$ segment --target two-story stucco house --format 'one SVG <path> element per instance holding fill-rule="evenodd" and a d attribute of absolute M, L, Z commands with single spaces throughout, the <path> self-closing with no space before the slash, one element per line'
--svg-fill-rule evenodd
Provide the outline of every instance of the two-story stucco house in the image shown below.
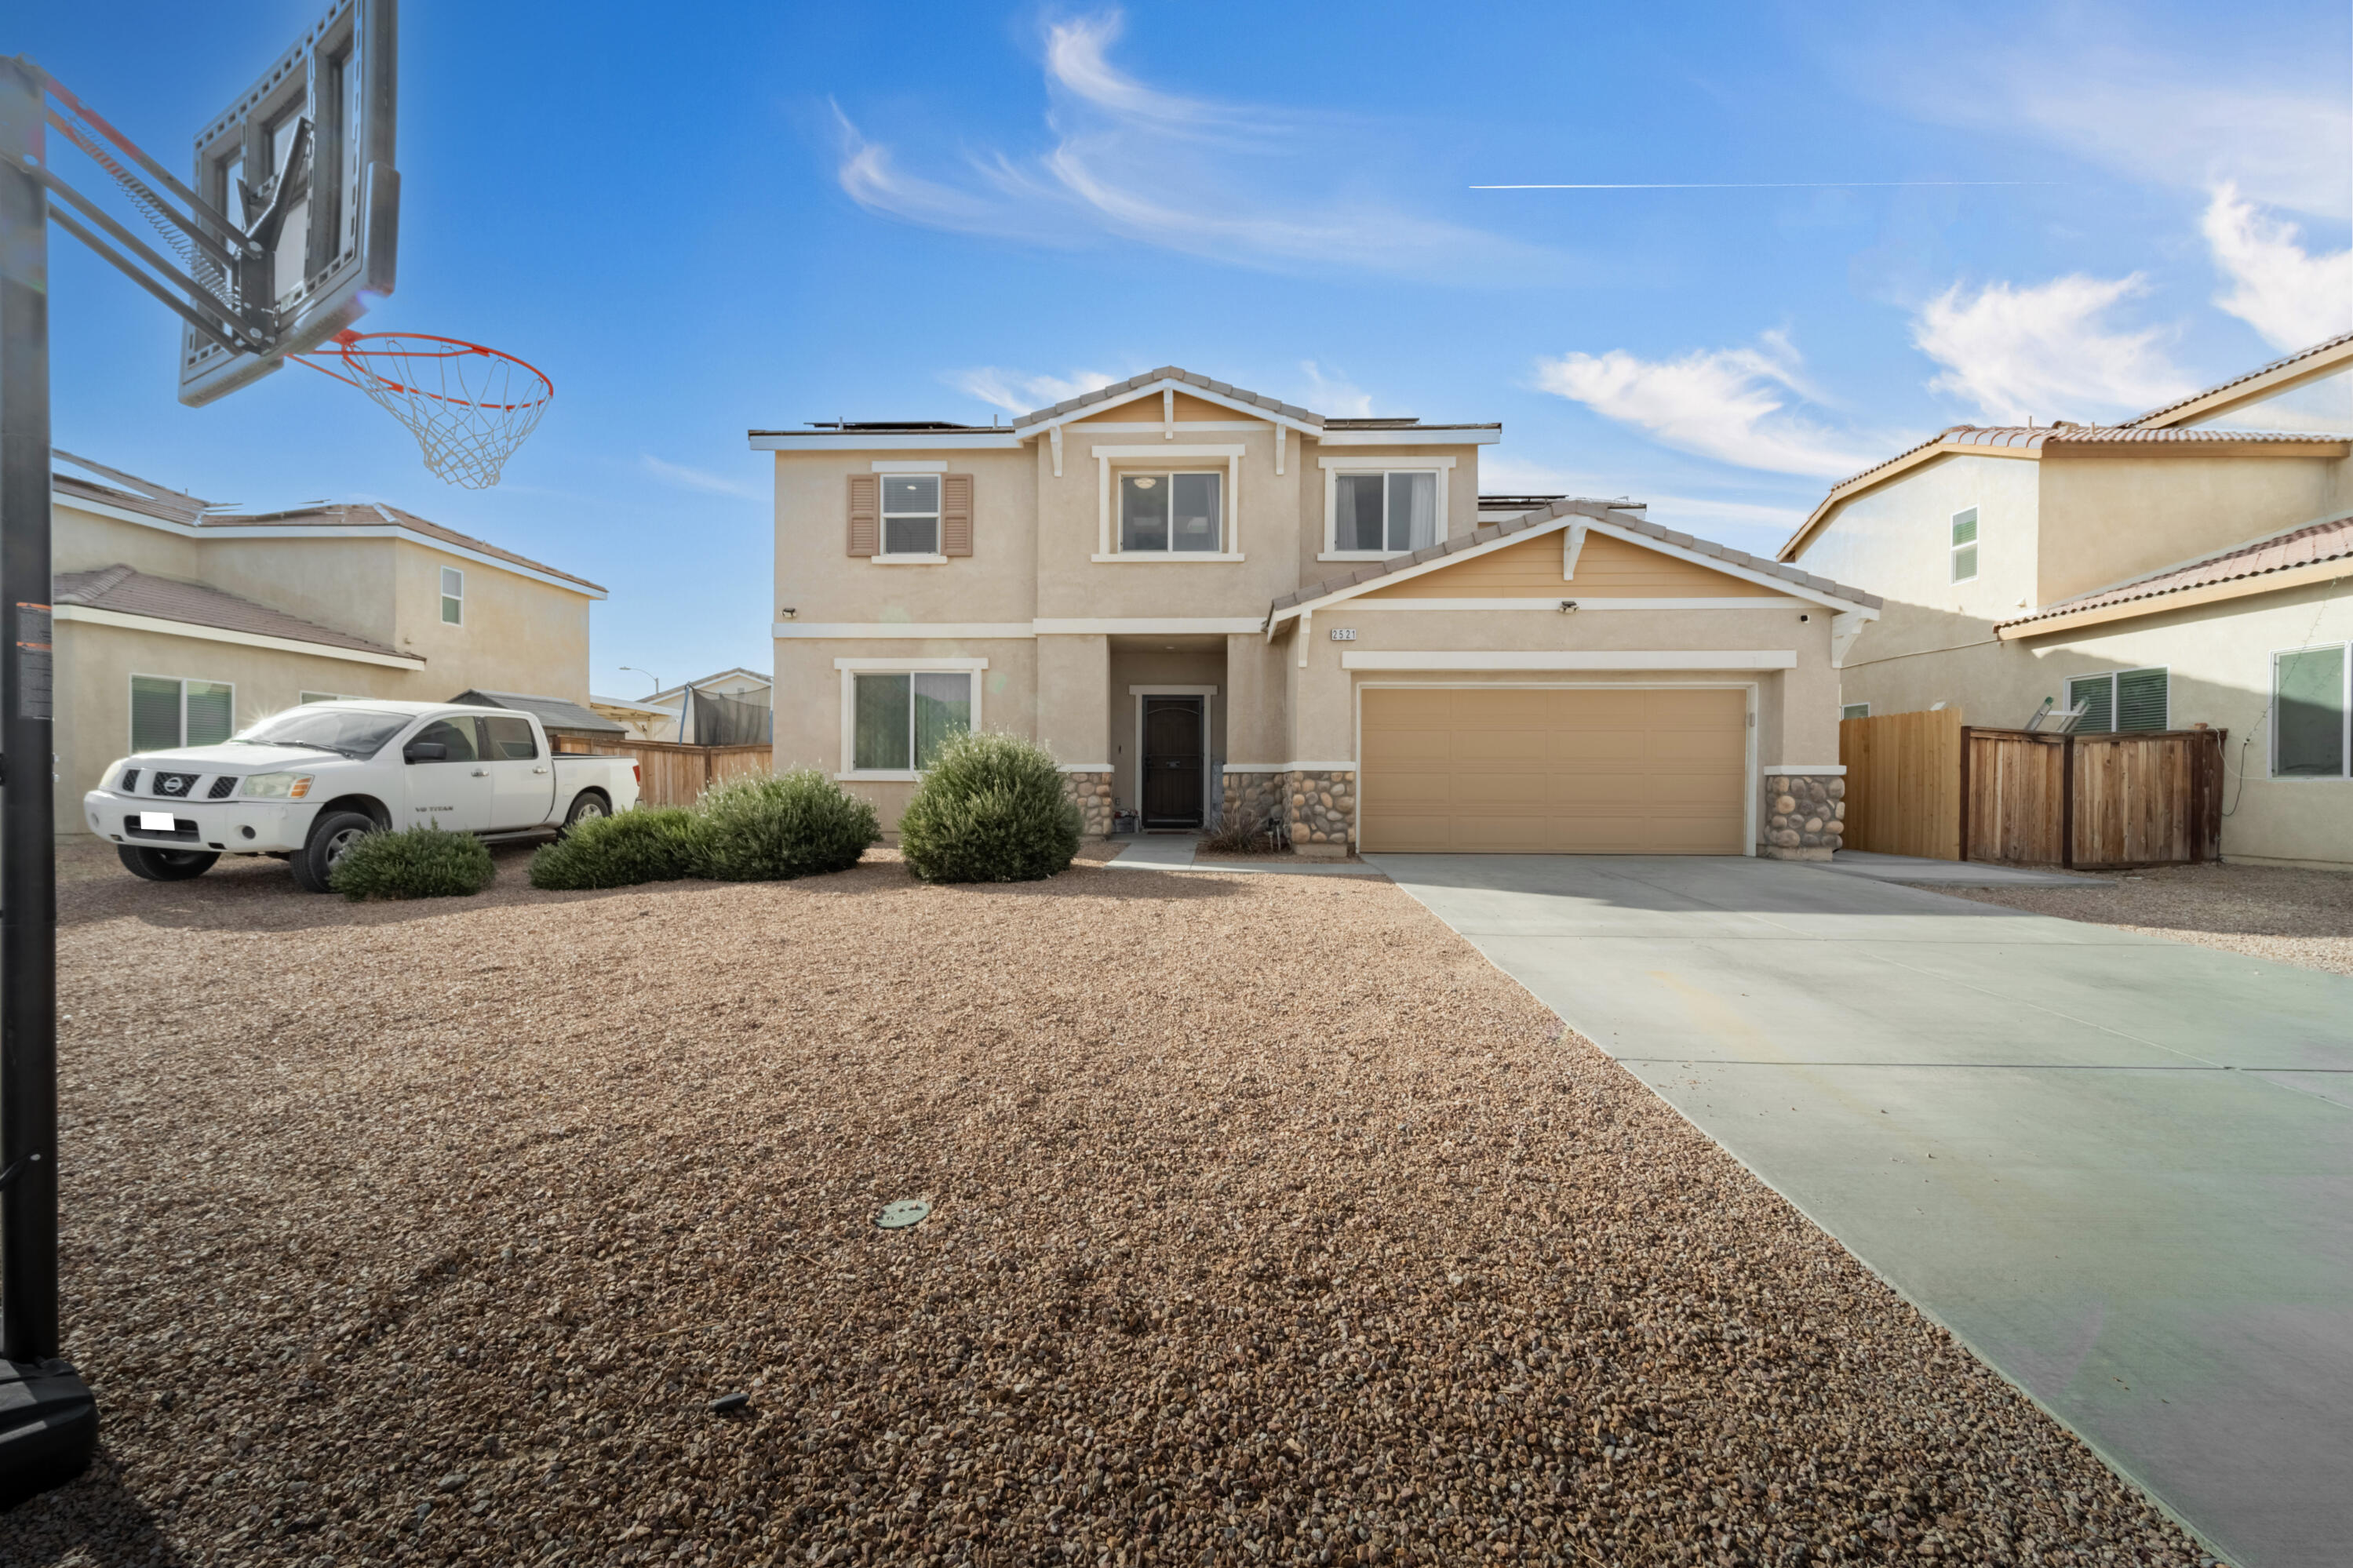
<path fill-rule="evenodd" d="M 1522 497 L 1482 518 L 1477 463 L 1499 426 L 1330 417 L 1170 366 L 995 426 L 881 421 L 751 432 L 753 447 L 774 453 L 776 515 L 776 753 L 779 767 L 814 763 L 876 801 L 892 825 L 939 736 L 970 725 L 1033 737 L 1059 758 L 1094 835 L 1132 811 L 1147 829 L 1280 815 L 1302 847 L 1366 849 L 1827 854 L 1838 833 L 1834 649 L 1877 610 L 1873 595 L 1651 525 L 1634 505 Z"/>
<path fill-rule="evenodd" d="M 2351 333 L 2273 363 L 2121 426 L 1957 426 L 1833 488 L 1779 553 L 1782 560 L 1870 584 L 1886 595 L 1885 612 L 1849 653 L 1841 673 L 1847 710 L 1880 714 L 1957 704 L 1974 725 L 2021 726 L 2045 702 L 2083 710 L 2085 732 L 2213 726 L 2225 731 L 2222 850 L 2231 858 L 2334 866 L 2353 863 L 2353 351 Z"/>

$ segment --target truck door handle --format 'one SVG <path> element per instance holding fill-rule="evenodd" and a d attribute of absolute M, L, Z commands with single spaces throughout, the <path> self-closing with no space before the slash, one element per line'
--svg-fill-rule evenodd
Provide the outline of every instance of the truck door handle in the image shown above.
<path fill-rule="evenodd" d="M 489 776 L 487 770 L 479 768 L 474 770 L 471 776 L 480 777 Z"/>
<path fill-rule="evenodd" d="M 534 768 L 533 771 L 535 774 L 547 774 L 550 771 L 549 767 L 542 765 Z"/>

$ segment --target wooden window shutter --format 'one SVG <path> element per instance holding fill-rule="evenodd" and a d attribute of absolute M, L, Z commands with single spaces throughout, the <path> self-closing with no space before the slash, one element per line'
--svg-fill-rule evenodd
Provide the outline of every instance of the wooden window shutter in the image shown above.
<path fill-rule="evenodd" d="M 880 479 L 875 474 L 849 476 L 848 555 L 854 557 L 873 557 L 881 552 L 880 500 Z"/>
<path fill-rule="evenodd" d="M 973 552 L 973 476 L 968 474 L 943 475 L 941 489 L 941 553 L 949 557 L 970 556 Z"/>

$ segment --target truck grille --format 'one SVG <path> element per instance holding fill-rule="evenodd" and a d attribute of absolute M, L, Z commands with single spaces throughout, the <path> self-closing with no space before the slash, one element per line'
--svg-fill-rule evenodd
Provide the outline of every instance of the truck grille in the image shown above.
<path fill-rule="evenodd" d="M 208 792 L 208 798 L 216 800 L 226 798 L 233 794 L 240 781 L 236 775 L 223 775 L 216 780 Z"/>
<path fill-rule="evenodd" d="M 119 786 L 123 793 L 130 793 L 135 791 L 141 775 L 141 770 L 137 768 L 125 769 Z"/>
<path fill-rule="evenodd" d="M 166 772 L 159 770 L 152 773 L 150 779 L 151 793 L 162 796 L 183 798 L 191 797 L 200 778 L 200 774 Z"/>

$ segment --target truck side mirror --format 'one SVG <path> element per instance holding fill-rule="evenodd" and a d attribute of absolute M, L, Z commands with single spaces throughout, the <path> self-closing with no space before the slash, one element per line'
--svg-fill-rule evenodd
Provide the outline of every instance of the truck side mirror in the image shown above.
<path fill-rule="evenodd" d="M 411 763 L 446 760 L 448 749 L 444 742 L 411 741 L 404 749 L 405 762 Z"/>

